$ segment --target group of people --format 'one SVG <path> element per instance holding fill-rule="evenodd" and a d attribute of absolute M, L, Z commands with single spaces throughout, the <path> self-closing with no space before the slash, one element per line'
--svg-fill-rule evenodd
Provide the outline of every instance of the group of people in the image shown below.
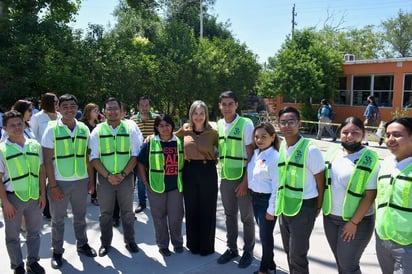
<path fill-rule="evenodd" d="M 34 273 L 45 273 L 39 262 L 41 213 L 49 200 L 52 231 L 52 267 L 57 269 L 63 265 L 64 219 L 69 201 L 72 208 L 74 230 L 78 252 L 90 257 L 104 256 L 110 252 L 113 235 L 113 214 L 117 204 L 119 208 L 125 246 L 132 254 L 140 251 L 135 241 L 134 214 L 145 209 L 147 196 L 154 225 L 155 241 L 163 257 L 173 255 L 168 246 L 172 244 L 174 253 L 184 252 L 182 229 L 183 218 L 186 218 L 186 247 L 191 253 L 206 256 L 214 253 L 218 183 L 220 177 L 220 189 L 226 224 L 227 249 L 216 262 L 224 265 L 239 256 L 238 239 L 238 211 L 243 227 L 244 250 L 237 267 L 246 268 L 252 263 L 255 243 L 255 222 L 258 226 L 263 251 L 259 269 L 254 273 L 263 274 L 276 269 L 273 232 L 277 220 L 279 223 L 283 246 L 287 256 L 290 273 L 309 273 L 308 261 L 309 239 L 317 216 L 322 212 L 325 235 L 335 257 L 339 273 L 361 273 L 359 261 L 375 229 L 378 260 L 383 273 L 412 273 L 412 187 L 412 118 L 398 118 L 386 123 L 386 145 L 393 155 L 381 168 L 378 154 L 362 144 L 366 132 L 363 120 L 349 116 L 340 126 L 341 145 L 336 145 L 323 156 L 315 144 L 300 134 L 301 121 L 299 111 L 291 106 L 279 110 L 278 124 L 283 140 L 277 135 L 273 124 L 265 123 L 254 126 L 250 120 L 237 114 L 238 100 L 234 91 L 224 91 L 219 98 L 219 108 L 223 116 L 214 129 L 209 122 L 207 105 L 199 100 L 192 103 L 189 112 L 189 121 L 176 131 L 173 117 L 165 114 L 152 115 L 150 107 L 130 120 L 124 119 L 121 102 L 115 98 L 108 98 L 104 104 L 104 118 L 99 116 L 98 105 L 88 104 L 82 114 L 93 118 L 84 118 L 82 122 L 74 119 L 79 106 L 75 96 L 67 94 L 58 97 L 51 93 L 54 109 L 43 109 L 35 116 L 45 113 L 46 126 L 34 128 L 25 115 L 29 109 L 18 111 L 16 107 L 3 114 L 3 127 L 6 137 L 0 145 L 0 193 L 5 221 L 6 243 L 12 269 L 17 273 L 25 273 L 19 238 L 22 215 L 25 219 L 27 234 L 27 271 Z M 88 245 L 85 220 L 88 194 L 97 193 L 91 200 L 100 207 L 101 244 L 98 252 Z M 135 176 L 138 182 L 139 207 L 133 212 Z M 138 105 L 148 103 L 148 97 L 141 97 Z M 33 136 L 25 134 L 31 126 Z"/>

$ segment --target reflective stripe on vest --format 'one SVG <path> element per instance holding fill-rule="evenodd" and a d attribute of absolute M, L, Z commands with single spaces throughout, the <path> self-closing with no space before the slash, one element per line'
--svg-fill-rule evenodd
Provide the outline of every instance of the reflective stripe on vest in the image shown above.
<path fill-rule="evenodd" d="M 245 165 L 245 161 L 244 148 L 244 142 L 243 138 L 244 132 L 244 128 L 248 118 L 239 117 L 235 124 L 231 128 L 227 136 L 225 136 L 225 131 L 223 123 L 223 119 L 218 122 L 218 128 L 219 142 L 218 146 L 219 154 L 219 162 L 220 174 L 222 179 L 235 180 L 242 178 L 244 170 Z"/>
<path fill-rule="evenodd" d="M 412 164 L 410 164 L 395 177 L 392 176 L 388 166 L 393 166 L 389 163 L 383 163 L 378 178 L 376 229 L 379 238 L 383 240 L 390 240 L 401 245 L 412 245 Z"/>
<path fill-rule="evenodd" d="M 285 159 L 285 142 L 282 142 L 280 150 L 278 168 L 279 185 L 277 190 L 275 215 L 278 216 L 281 214 L 288 216 L 294 216 L 299 212 L 303 202 L 305 179 L 306 157 L 310 141 L 302 137 L 302 139 L 290 156 L 288 160 Z"/>
<path fill-rule="evenodd" d="M 117 129 L 116 135 L 113 135 L 112 131 L 109 126 L 107 122 L 101 123 L 97 125 L 99 145 L 100 160 L 105 168 L 112 174 L 116 174 L 122 172 L 128 163 L 130 159 L 131 152 L 130 145 L 130 131 L 129 126 L 125 121 L 121 121 Z"/>
<path fill-rule="evenodd" d="M 155 192 L 159 193 L 163 193 L 165 189 L 164 175 L 165 169 L 165 162 L 163 150 L 160 140 L 154 140 L 153 137 L 150 141 L 149 160 L 149 182 L 151 189 Z M 182 143 L 179 138 L 177 138 L 178 158 L 178 177 L 177 184 L 179 193 L 183 191 L 182 176 L 182 170 L 184 165 L 183 148 Z"/>
<path fill-rule="evenodd" d="M 74 139 L 72 139 L 71 134 L 66 126 L 59 126 L 56 120 L 48 123 L 53 126 L 53 135 L 55 144 L 54 149 L 54 153 L 56 168 L 59 175 L 64 178 L 70 178 L 74 176 L 82 178 L 87 175 L 87 155 L 89 132 L 87 126 L 81 122 L 77 122 L 77 124 Z"/>
<path fill-rule="evenodd" d="M 35 139 L 28 139 L 25 147 L 26 151 L 24 153 L 13 144 L 7 144 L 4 142 L 0 144 L 0 150 L 4 158 L 9 175 L 10 181 L 13 187 L 16 196 L 22 201 L 26 202 L 30 199 L 37 200 L 39 197 L 39 189 L 40 153 L 41 146 Z"/>
<path fill-rule="evenodd" d="M 342 209 L 342 220 L 348 221 L 354 214 L 359 206 L 360 203 L 364 196 L 366 189 L 366 187 L 372 175 L 376 169 L 379 161 L 379 157 L 377 153 L 369 149 L 365 149 L 356 163 L 354 171 L 352 173 L 346 188 L 346 192 Z M 335 157 L 337 152 L 339 147 L 335 146 L 333 149 L 329 150 L 326 156 L 325 167 L 325 171 L 326 183 L 323 203 L 322 206 L 322 210 L 325 215 L 329 215 L 332 208 L 331 177 L 330 173 L 331 167 L 331 163 Z"/>

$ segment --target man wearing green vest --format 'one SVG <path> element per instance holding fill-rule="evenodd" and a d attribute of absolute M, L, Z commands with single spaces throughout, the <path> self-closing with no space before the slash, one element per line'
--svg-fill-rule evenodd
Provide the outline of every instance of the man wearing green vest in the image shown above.
<path fill-rule="evenodd" d="M 144 139 L 149 136 L 153 134 L 154 130 L 154 120 L 156 116 L 150 111 L 151 107 L 149 98 L 146 96 L 141 96 L 138 103 L 138 108 L 139 112 L 130 119 L 136 123 L 142 133 Z M 139 204 L 137 208 L 135 209 L 135 213 L 139 213 L 143 211 L 146 207 L 146 187 L 142 181 L 142 180 L 138 172 L 137 174 L 137 185 Z"/>
<path fill-rule="evenodd" d="M 224 264 L 238 256 L 237 238 L 238 234 L 238 210 L 240 211 L 243 227 L 244 243 L 243 254 L 239 262 L 239 268 L 247 268 L 251 263 L 253 259 L 253 251 L 255 243 L 255 227 L 253 209 L 251 199 L 248 192 L 248 185 L 246 171 L 247 164 L 251 158 L 254 148 L 252 135 L 254 128 L 253 124 L 249 119 L 239 116 L 236 112 L 238 105 L 238 101 L 234 92 L 230 91 L 222 92 L 219 99 L 219 108 L 224 118 L 218 121 L 219 149 L 219 158 L 220 176 L 221 180 L 220 187 L 222 201 L 226 217 L 227 241 L 228 250 L 218 258 L 218 264 Z"/>
<path fill-rule="evenodd" d="M 89 145 L 91 152 L 90 159 L 92 164 L 98 173 L 98 197 L 100 205 L 100 212 L 101 246 L 99 250 L 99 256 L 105 256 L 111 247 L 113 235 L 113 212 L 116 198 L 119 204 L 124 236 L 124 240 L 126 247 L 130 252 L 135 253 L 139 251 L 135 241 L 133 201 L 134 189 L 134 177 L 133 170 L 136 164 L 138 155 L 142 142 L 142 136 L 140 131 L 136 124 L 130 121 L 122 120 L 121 107 L 121 103 L 118 99 L 111 97 L 104 104 L 104 112 L 106 116 L 106 121 L 99 124 L 91 133 Z"/>
<path fill-rule="evenodd" d="M 322 204 L 324 189 L 325 178 L 324 171 L 324 162 L 320 150 L 307 139 L 300 135 L 299 130 L 301 124 L 299 111 L 292 107 L 285 107 L 279 111 L 279 124 L 280 130 L 285 140 L 282 144 L 279 151 L 278 172 L 278 189 L 276 195 L 275 215 L 279 217 L 279 222 L 283 245 L 285 251 L 287 255 L 289 268 L 291 274 L 300 273 L 309 273 L 307 254 L 309 247 L 309 240 L 314 224 L 316 218 L 319 214 Z"/>
<path fill-rule="evenodd" d="M 45 175 L 40 144 L 35 139 L 27 139 L 24 135 L 24 126 L 22 114 L 14 110 L 2 114 L 3 128 L 8 134 L 8 139 L 0 144 L 0 196 L 4 218 L 5 225 L 6 245 L 10 260 L 10 265 L 14 272 L 18 274 L 26 273 L 24 266 L 22 255 L 20 239 L 20 231 L 22 216 L 25 216 L 27 236 L 26 240 L 27 252 L 27 257 L 26 268 L 29 273 L 45 273 L 44 268 L 38 263 L 39 259 L 40 239 L 42 219 L 42 212 L 46 202 Z"/>
<path fill-rule="evenodd" d="M 77 251 L 89 257 L 96 257 L 96 251 L 88 245 L 86 217 L 87 207 L 87 200 L 88 194 L 94 192 L 93 178 L 94 174 L 88 159 L 88 147 L 89 129 L 85 124 L 76 120 L 75 118 L 78 108 L 78 103 L 76 97 L 70 94 L 64 94 L 59 99 L 59 110 L 62 116 L 59 120 L 49 122 L 42 138 L 42 143 L 45 165 L 48 181 L 48 193 L 50 205 L 52 230 L 52 243 L 53 253 L 51 261 L 52 268 L 57 269 L 61 267 L 63 263 L 62 255 L 64 251 L 63 245 L 64 241 L 64 232 L 65 220 L 68 204 L 70 201 L 73 217 L 73 225 L 76 241 Z"/>

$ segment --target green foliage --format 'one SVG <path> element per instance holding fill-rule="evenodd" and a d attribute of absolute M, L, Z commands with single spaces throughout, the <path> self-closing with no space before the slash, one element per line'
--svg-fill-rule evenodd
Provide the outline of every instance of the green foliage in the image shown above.
<path fill-rule="evenodd" d="M 397 57 L 405 57 L 412 56 L 412 13 L 407 13 L 400 10 L 398 13 L 398 17 L 389 19 L 383 22 L 382 25 L 385 33 L 384 38 L 391 46 Z"/>
<path fill-rule="evenodd" d="M 391 112 L 392 118 L 393 119 L 405 117 L 408 117 L 408 108 L 411 106 L 407 105 L 403 108 L 397 107 L 394 112 Z"/>

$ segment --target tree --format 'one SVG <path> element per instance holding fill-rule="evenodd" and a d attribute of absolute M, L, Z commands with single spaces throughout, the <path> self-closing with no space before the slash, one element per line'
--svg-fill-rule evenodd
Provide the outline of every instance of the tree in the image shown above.
<path fill-rule="evenodd" d="M 269 59 L 269 68 L 272 70 L 271 75 L 272 86 L 276 89 L 272 90 L 274 96 L 280 95 L 299 102 L 303 104 L 302 113 L 305 118 L 312 119 L 314 115 L 311 104 L 312 100 L 318 101 L 322 98 L 331 98 L 337 86 L 337 76 L 341 69 L 341 63 L 342 57 L 340 53 L 324 44 L 321 36 L 312 29 L 306 29 L 302 31 L 295 30 L 293 39 L 289 36 L 276 57 Z"/>
<path fill-rule="evenodd" d="M 400 10 L 398 13 L 398 17 L 389 19 L 381 23 L 385 34 L 384 38 L 390 45 L 395 53 L 399 57 L 405 57 L 412 56 L 412 13 L 407 13 Z"/>

